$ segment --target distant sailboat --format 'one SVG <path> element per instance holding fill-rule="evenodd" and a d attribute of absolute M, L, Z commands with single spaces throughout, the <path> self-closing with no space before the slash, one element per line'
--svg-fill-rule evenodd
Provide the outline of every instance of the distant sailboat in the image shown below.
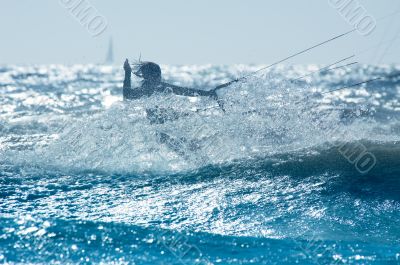
<path fill-rule="evenodd" d="M 112 38 L 110 38 L 109 43 L 108 51 L 106 56 L 105 63 L 106 64 L 113 64 L 114 62 L 114 55 L 113 46 L 113 42 Z"/>

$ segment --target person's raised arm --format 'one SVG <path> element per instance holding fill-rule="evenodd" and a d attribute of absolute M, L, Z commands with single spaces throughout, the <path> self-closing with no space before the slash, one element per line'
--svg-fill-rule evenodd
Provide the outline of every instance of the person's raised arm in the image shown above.
<path fill-rule="evenodd" d="M 132 72 L 129 62 L 127 58 L 124 63 L 124 64 L 123 68 L 124 66 L 125 75 L 123 88 L 125 89 L 126 88 L 131 88 L 131 70 Z"/>
<path fill-rule="evenodd" d="M 123 86 L 123 96 L 124 100 L 129 99 L 133 99 L 138 98 L 138 96 L 132 88 L 131 85 L 131 72 L 132 70 L 128 60 L 127 58 L 124 64 L 124 68 L 125 74 Z"/>
<path fill-rule="evenodd" d="M 131 67 L 130 67 L 128 59 L 126 59 L 124 63 L 123 69 L 124 67 L 125 75 L 123 85 L 123 95 L 124 99 L 128 99 L 132 89 L 131 86 Z"/>

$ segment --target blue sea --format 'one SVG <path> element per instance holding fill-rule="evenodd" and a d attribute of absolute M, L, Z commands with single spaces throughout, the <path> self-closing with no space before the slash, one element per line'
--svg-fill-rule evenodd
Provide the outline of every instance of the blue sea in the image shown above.
<path fill-rule="evenodd" d="M 373 66 L 361 65 L 318 73 L 296 80 L 323 67 L 315 65 L 277 66 L 218 92 L 225 105 L 224 113 L 212 99 L 161 94 L 131 102 L 122 102 L 122 66 L 94 65 L 8 65 L 0 67 L 0 264 L 400 264 L 400 66 L 392 65 Z M 177 85 L 208 89 L 257 69 L 263 65 L 199 66 L 174 66 L 162 65 L 164 80 Z M 159 109 L 167 119 L 161 123 L 152 123 L 146 115 L 149 110 Z M 383 78 L 361 86 L 324 93 L 376 77 Z M 160 141 L 160 135 L 164 135 L 169 141 Z"/>

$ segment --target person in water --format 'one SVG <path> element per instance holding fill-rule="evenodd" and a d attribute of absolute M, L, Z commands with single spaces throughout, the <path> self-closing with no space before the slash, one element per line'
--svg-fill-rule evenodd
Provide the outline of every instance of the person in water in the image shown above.
<path fill-rule="evenodd" d="M 216 89 L 209 91 L 182 87 L 162 82 L 161 67 L 155 63 L 151 62 L 142 62 L 136 65 L 137 69 L 133 72 L 128 60 L 127 58 L 124 65 L 125 76 L 123 86 L 123 96 L 124 100 L 133 100 L 151 96 L 157 93 L 173 93 L 177 95 L 188 96 L 202 96 L 209 97 L 216 100 L 222 109 L 223 109 L 222 103 L 218 100 Z M 182 156 L 186 156 L 186 151 L 190 150 L 191 151 L 195 150 L 198 146 L 195 140 L 190 141 L 182 137 L 176 138 L 162 132 L 157 131 L 156 134 L 160 142 L 166 144 L 173 150 Z M 156 106 L 150 109 L 146 109 L 147 118 L 151 124 L 162 124 L 168 121 L 174 120 L 186 115 L 169 108 L 166 109 Z M 131 73 L 132 73 L 143 80 L 141 86 L 133 89 L 131 86 Z"/>
<path fill-rule="evenodd" d="M 216 90 L 207 91 L 198 89 L 188 88 L 177 86 L 162 82 L 162 75 L 160 66 L 155 63 L 151 62 L 142 62 L 137 65 L 138 69 L 133 72 L 136 76 L 143 79 L 141 86 L 132 90 L 131 83 L 131 77 L 132 69 L 129 63 L 128 59 L 125 60 L 124 67 L 125 75 L 123 87 L 123 96 L 124 100 L 131 100 L 138 99 L 144 97 L 148 97 L 156 93 L 173 93 L 177 95 L 188 96 L 204 96 L 212 98 L 218 101 Z"/>

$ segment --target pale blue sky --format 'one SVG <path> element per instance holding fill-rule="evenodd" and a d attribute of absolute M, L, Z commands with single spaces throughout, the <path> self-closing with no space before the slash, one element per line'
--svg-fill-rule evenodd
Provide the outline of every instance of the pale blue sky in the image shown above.
<path fill-rule="evenodd" d="M 143 59 L 168 64 L 197 64 L 270 63 L 331 37 L 349 30 L 353 27 L 344 20 L 336 9 L 329 5 L 328 0 L 274 0 L 203 0 L 199 1 L 187 0 L 150 1 L 124 0 L 88 0 L 108 21 L 108 26 L 104 33 L 97 37 L 92 37 L 61 4 L 59 0 L 0 0 L 0 25 L 1 30 L 0 51 L 0 64 L 57 63 L 83 63 L 104 61 L 109 37 L 113 35 L 117 63 L 122 62 L 125 57 L 136 59 L 141 51 Z M 400 9 L 400 0 L 358 0 L 373 17 L 377 19 L 377 28 L 367 38 L 356 33 L 292 60 L 287 63 L 329 63 L 354 53 L 359 54 L 358 61 L 366 63 L 376 63 L 380 61 L 385 63 L 400 62 L 400 12 L 383 20 L 378 19 Z M 384 40 L 390 40 L 399 36 L 389 47 L 388 43 L 361 53 Z"/>

